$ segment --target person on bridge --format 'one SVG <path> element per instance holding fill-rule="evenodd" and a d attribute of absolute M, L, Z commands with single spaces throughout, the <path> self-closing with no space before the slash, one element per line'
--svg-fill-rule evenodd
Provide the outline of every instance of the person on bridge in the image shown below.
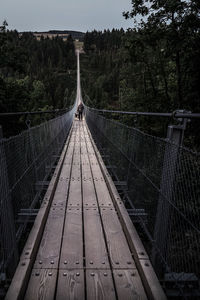
<path fill-rule="evenodd" d="M 78 106 L 77 112 L 78 110 L 78 115 L 79 121 L 82 120 L 82 116 L 84 108 L 82 101 Z"/>

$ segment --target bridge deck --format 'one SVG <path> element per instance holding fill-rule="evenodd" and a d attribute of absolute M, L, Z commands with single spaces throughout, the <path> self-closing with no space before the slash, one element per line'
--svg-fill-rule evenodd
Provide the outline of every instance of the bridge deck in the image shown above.
<path fill-rule="evenodd" d="M 70 136 L 65 146 L 35 222 L 21 257 L 20 262 L 7 295 L 5 299 L 49 299 L 110 299 L 164 299 L 165 297 L 151 266 L 150 262 L 130 220 L 115 188 L 95 147 L 85 122 L 74 121 Z"/>

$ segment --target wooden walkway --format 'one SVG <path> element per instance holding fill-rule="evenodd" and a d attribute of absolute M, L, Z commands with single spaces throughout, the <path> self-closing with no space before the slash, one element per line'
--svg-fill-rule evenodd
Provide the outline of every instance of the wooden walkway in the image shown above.
<path fill-rule="evenodd" d="M 49 300 L 58 299 L 91 300 L 98 299 L 159 299 L 166 299 L 148 257 L 122 202 L 91 137 L 85 122 L 74 121 L 73 126 L 49 186 L 29 237 L 24 249 L 16 272 L 6 297 L 7 300 L 22 299 L 30 300 L 43 299 Z"/>

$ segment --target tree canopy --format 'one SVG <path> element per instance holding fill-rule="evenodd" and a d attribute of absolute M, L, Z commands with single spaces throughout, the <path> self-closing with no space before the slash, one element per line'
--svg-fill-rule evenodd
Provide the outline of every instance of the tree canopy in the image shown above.
<path fill-rule="evenodd" d="M 118 30 L 99 32 L 95 31 L 86 33 L 84 43 L 86 55 L 82 59 L 83 77 L 82 75 L 83 86 L 86 96 L 87 103 L 98 108 L 107 108 L 134 111 L 142 111 L 171 112 L 178 109 L 183 109 L 195 112 L 200 112 L 200 5 L 199 1 L 163 0 L 152 0 L 148 1 L 138 0 L 132 0 L 132 10 L 129 12 L 124 12 L 124 17 L 133 19 L 135 26 L 127 31 Z M 158 123 L 148 120 L 143 122 L 150 133 L 155 133 Z M 191 131 L 194 139 L 197 140 L 197 128 L 196 123 L 192 121 L 193 127 Z M 138 23 L 138 15 L 142 17 Z"/>
<path fill-rule="evenodd" d="M 5 20 L 0 29 L 0 112 L 30 111 L 48 109 L 57 109 L 71 106 L 71 95 L 76 87 L 76 59 L 73 39 L 70 34 L 66 42 L 60 38 L 46 39 L 42 38 L 39 42 L 31 32 L 27 32 L 20 34 L 16 31 L 10 31 L 6 30 L 7 24 Z M 16 132 L 14 132 L 11 119 L 2 118 L 0 122 L 3 126 L 4 130 L 4 134 L 8 135 L 13 134 L 19 131 L 24 127 L 16 119 L 12 122 L 16 124 Z M 68 91 L 66 96 L 66 87 Z"/>

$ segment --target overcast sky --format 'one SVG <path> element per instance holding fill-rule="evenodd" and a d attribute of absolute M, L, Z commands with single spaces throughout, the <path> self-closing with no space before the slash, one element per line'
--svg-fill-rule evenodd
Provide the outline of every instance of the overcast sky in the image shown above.
<path fill-rule="evenodd" d="M 16 29 L 19 31 L 46 31 L 54 29 L 59 30 L 75 30 L 84 32 L 94 30 L 92 29 L 100 30 L 116 28 L 123 28 L 125 29 L 133 27 L 133 22 L 130 20 L 125 20 L 121 13 L 131 9 L 131 0 L 0 0 L 0 25 L 2 24 L 4 19 L 6 19 L 9 25 L 8 29 Z"/>

